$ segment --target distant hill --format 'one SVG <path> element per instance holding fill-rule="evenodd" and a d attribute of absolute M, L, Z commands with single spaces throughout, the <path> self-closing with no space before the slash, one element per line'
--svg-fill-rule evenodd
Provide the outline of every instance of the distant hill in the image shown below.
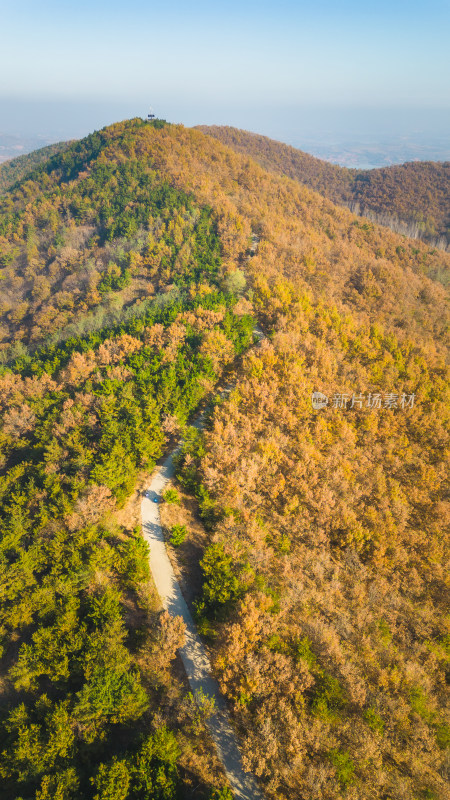
<path fill-rule="evenodd" d="M 395 231 L 414 238 L 420 238 L 442 249 L 448 249 L 450 245 L 450 162 L 414 162 L 372 170 L 359 170 L 340 167 L 324 161 L 293 147 L 256 134 L 226 126 L 197 126 L 201 131 L 215 137 L 238 152 L 254 157 L 263 167 L 299 181 L 319 192 L 334 202 L 348 206 L 351 210 L 389 227 Z"/>
<path fill-rule="evenodd" d="M 2 194 L 17 182 L 21 180 L 28 174 L 41 165 L 51 157 L 66 150 L 71 145 L 70 141 L 57 143 L 43 147 L 28 154 L 17 157 L 0 164 L 0 194 Z"/>

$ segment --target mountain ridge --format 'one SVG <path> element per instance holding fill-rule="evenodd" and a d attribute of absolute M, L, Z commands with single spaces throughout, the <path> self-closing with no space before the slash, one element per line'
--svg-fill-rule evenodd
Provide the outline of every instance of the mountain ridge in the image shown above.
<path fill-rule="evenodd" d="M 135 250 L 127 244 L 118 264 L 114 262 L 114 252 L 139 233 L 147 189 L 164 174 L 173 186 L 188 195 L 196 194 L 200 204 L 213 209 L 226 263 L 240 264 L 252 227 L 268 233 L 257 258 L 273 259 L 276 251 L 285 262 L 283 272 L 322 293 L 325 289 L 344 303 L 366 305 L 371 291 L 377 293 L 381 321 L 384 306 L 390 318 L 394 312 L 392 292 L 400 292 L 399 302 L 416 304 L 419 316 L 428 327 L 433 316 L 440 327 L 446 299 L 425 304 L 421 296 L 439 294 L 437 286 L 421 287 L 424 273 L 446 282 L 450 257 L 423 244 L 416 244 L 375 225 L 359 222 L 358 218 L 291 179 L 273 176 L 208 136 L 192 129 L 168 125 L 159 130 L 137 120 L 112 126 L 78 143 L 49 161 L 0 201 L 1 226 L 2 291 L 0 295 L 7 328 L 22 330 L 21 339 L 32 340 L 73 318 L 66 287 L 81 280 L 85 288 L 77 294 L 79 304 L 94 307 L 118 291 L 126 297 L 132 292 L 145 297 L 151 284 L 143 278 L 141 257 L 134 256 Z M 125 193 L 102 198 L 101 181 L 126 181 Z M 283 212 L 276 205 L 284 204 L 289 217 L 284 237 L 272 233 L 283 223 Z M 252 207 L 252 193 L 260 193 L 265 186 L 264 205 Z M 61 282 L 59 299 L 51 288 L 58 275 Z M 114 155 L 115 140 L 121 136 L 126 138 Z M 145 167 L 147 148 L 152 147 L 151 164 Z M 156 263 L 165 263 L 154 243 Z M 226 214 L 231 214 L 233 236 L 224 231 L 231 226 Z M 90 223 L 94 213 L 101 222 L 99 227 Z M 139 200 L 132 194 L 141 181 Z M 198 224 L 179 219 L 181 226 Z M 19 242 L 26 231 L 26 245 Z M 154 188 L 159 193 L 173 190 Z M 127 144 L 126 136 L 136 137 Z M 136 259 L 130 273 L 130 260 Z M 412 272 L 407 280 L 405 270 Z M 167 271 L 166 284 L 171 280 Z"/>
<path fill-rule="evenodd" d="M 448 208 L 448 200 L 450 192 L 450 162 L 407 162 L 403 164 L 369 170 L 359 170 L 331 164 L 291 146 L 261 135 L 225 126 L 195 126 L 200 130 L 219 139 L 239 152 L 253 156 L 264 167 L 298 180 L 325 195 L 334 202 L 345 205 L 357 213 L 409 237 L 420 238 L 432 245 L 445 250 L 450 247 L 450 220 Z"/>

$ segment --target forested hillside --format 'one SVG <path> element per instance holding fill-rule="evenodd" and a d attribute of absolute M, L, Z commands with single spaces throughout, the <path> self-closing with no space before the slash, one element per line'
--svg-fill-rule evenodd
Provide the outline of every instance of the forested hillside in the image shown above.
<path fill-rule="evenodd" d="M 238 152 L 253 157 L 265 168 L 295 179 L 319 192 L 336 203 L 345 205 L 357 213 L 371 218 L 405 235 L 423 239 L 443 249 L 448 249 L 450 242 L 450 162 L 413 162 L 389 167 L 370 170 L 358 170 L 345 168 L 330 164 L 290 146 L 253 133 L 225 126 L 198 126 L 200 130 L 218 139 Z"/>
<path fill-rule="evenodd" d="M 45 162 L 54 155 L 61 153 L 70 146 L 71 142 L 61 142 L 51 145 L 49 145 L 22 156 L 12 159 L 0 164 L 0 194 L 4 193 L 12 186 Z"/>
<path fill-rule="evenodd" d="M 431 350 L 400 342 L 374 324 L 360 325 L 331 306 L 317 305 L 284 280 L 272 288 L 260 282 L 254 298 L 270 340 L 247 359 L 244 372 L 229 400 L 217 406 L 210 430 L 187 440 L 178 470 L 182 487 L 197 496 L 206 531 L 202 560 L 203 588 L 196 601 L 198 625 L 214 646 L 216 668 L 246 742 L 247 761 L 272 798 L 435 798 L 447 797 L 449 627 L 448 622 L 448 521 L 449 370 Z M 331 399 L 327 409 L 312 409 L 311 394 L 319 389 Z M 415 395 L 414 408 L 402 407 L 401 394 Z M 382 391 L 381 407 L 368 401 Z M 385 400 L 395 394 L 391 409 Z"/>
<path fill-rule="evenodd" d="M 269 798 L 445 798 L 444 761 L 449 732 L 444 717 L 446 651 L 444 536 L 448 442 L 448 295 L 433 279 L 448 276 L 450 256 L 361 219 L 290 178 L 277 176 L 205 134 L 179 126 L 130 120 L 95 133 L 49 160 L 5 194 L 0 205 L 0 246 L 2 319 L 0 515 L 2 569 L 0 771 L 4 800 L 157 800 L 228 798 L 203 725 L 208 703 L 197 706 L 183 683 L 174 654 L 183 640 L 182 624 L 160 612 L 148 571 L 147 553 L 130 496 L 226 369 L 249 349 L 256 319 L 269 339 L 244 359 L 237 388 L 229 399 L 217 401 L 206 434 L 188 434 L 179 466 L 180 481 L 195 499 L 207 531 L 199 561 L 204 582 L 196 602 L 198 623 L 211 644 L 215 666 L 242 738 L 246 758 Z M 397 393 L 399 407 L 311 409 L 312 390 L 341 395 Z M 400 408 L 400 395 L 415 396 L 413 407 Z M 249 258 L 252 233 L 259 237 L 258 253 Z"/>
<path fill-rule="evenodd" d="M 17 298 L 31 298 L 24 317 L 10 318 L 5 341 L 41 341 L 36 350 L 6 348 L 10 366 L 0 376 L 2 417 L 0 498 L 2 585 L 1 639 L 2 673 L 1 762 L 2 798 L 152 798 L 209 797 L 222 781 L 204 733 L 202 718 L 172 662 L 183 639 L 182 626 L 159 612 L 157 598 L 149 579 L 147 552 L 134 511 L 117 513 L 134 489 L 138 477 L 150 471 L 166 445 L 216 381 L 223 367 L 251 342 L 253 322 L 243 305 L 240 309 L 223 265 L 215 215 L 160 178 L 147 159 L 128 159 L 125 154 L 138 123 L 93 136 L 43 168 L 6 198 L 1 219 L 6 254 L 15 252 L 5 269 L 13 310 L 18 308 Z M 103 295 L 117 297 L 125 286 L 144 299 L 123 311 L 120 301 L 106 319 L 103 307 L 95 317 L 86 313 Z M 62 295 L 77 315 L 78 332 L 59 331 L 55 345 L 41 339 L 56 330 Z M 104 260 L 97 297 L 89 298 L 85 278 L 91 253 Z M 68 235 L 85 243 L 87 220 L 91 225 L 92 243 L 69 256 Z M 162 287 L 176 281 L 179 287 L 146 302 L 155 292 L 151 279 Z M 37 298 L 36 287 L 46 281 L 46 291 Z M 87 168 L 94 174 L 86 184 Z"/>

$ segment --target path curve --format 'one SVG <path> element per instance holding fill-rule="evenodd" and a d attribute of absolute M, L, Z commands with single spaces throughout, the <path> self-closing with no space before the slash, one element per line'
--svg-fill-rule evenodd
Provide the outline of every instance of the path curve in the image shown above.
<path fill-rule="evenodd" d="M 210 718 L 207 723 L 235 798 L 239 800 L 263 800 L 263 796 L 252 776 L 244 770 L 240 750 L 227 712 L 224 698 L 220 691 L 218 683 L 212 675 L 211 665 L 205 648 L 198 633 L 193 619 L 183 596 L 167 553 L 159 512 L 159 503 L 166 485 L 174 475 L 174 456 L 178 452 L 179 446 L 167 457 L 154 475 L 141 504 L 143 534 L 150 547 L 149 561 L 153 578 L 164 608 L 174 617 L 181 616 L 186 626 L 185 645 L 179 650 L 189 683 L 193 692 L 202 691 L 215 700 L 216 711 Z M 196 422 L 196 427 L 202 427 L 202 417 Z"/>

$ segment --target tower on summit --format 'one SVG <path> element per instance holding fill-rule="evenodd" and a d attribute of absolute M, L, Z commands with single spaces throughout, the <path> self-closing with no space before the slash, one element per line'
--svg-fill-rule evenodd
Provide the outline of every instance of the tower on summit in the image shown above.
<path fill-rule="evenodd" d="M 147 120 L 148 122 L 152 122 L 155 118 L 155 115 L 152 108 L 150 108 L 150 111 L 147 116 Z"/>

